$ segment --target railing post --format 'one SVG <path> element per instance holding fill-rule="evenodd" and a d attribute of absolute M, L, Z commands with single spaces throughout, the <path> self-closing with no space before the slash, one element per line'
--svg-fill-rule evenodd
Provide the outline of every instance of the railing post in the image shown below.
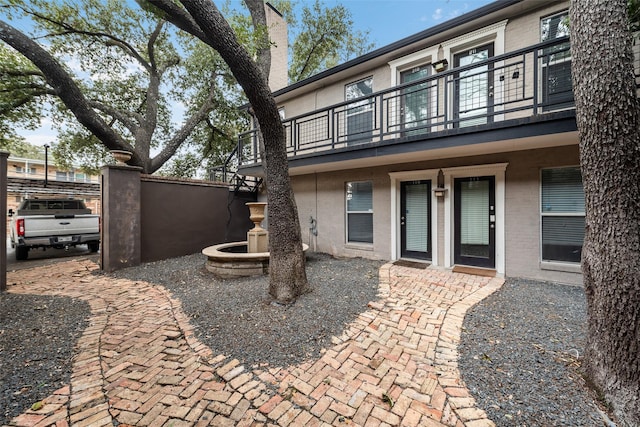
<path fill-rule="evenodd" d="M 299 132 L 297 124 L 297 122 L 295 119 L 290 122 L 290 131 L 293 154 L 294 155 L 296 154 L 298 150 Z"/>
<path fill-rule="evenodd" d="M 538 102 L 539 80 L 539 69 L 538 62 L 539 60 L 538 49 L 533 50 L 533 98 L 532 115 L 538 115 Z"/>
<path fill-rule="evenodd" d="M 331 150 L 335 149 L 336 135 L 337 131 L 336 116 L 335 109 L 332 108 L 328 114 L 330 115 L 331 119 L 331 131 L 330 129 L 331 135 L 330 134 L 331 143 Z"/>
<path fill-rule="evenodd" d="M 443 130 L 448 129 L 449 121 L 449 96 L 448 81 L 450 74 L 447 74 L 440 79 L 438 79 L 442 81 L 444 102 L 443 103 Z"/>
<path fill-rule="evenodd" d="M 378 98 L 378 102 L 375 102 L 378 104 L 379 114 L 379 125 L 378 125 L 380 130 L 379 133 L 379 142 L 382 142 L 384 133 L 384 127 L 383 129 L 384 119 L 384 115 L 383 94 L 380 94 Z"/>
<path fill-rule="evenodd" d="M 258 132 L 260 131 L 256 131 L 252 136 L 253 159 L 253 163 L 257 163 L 259 158 L 259 145 L 258 140 L 259 142 Z"/>

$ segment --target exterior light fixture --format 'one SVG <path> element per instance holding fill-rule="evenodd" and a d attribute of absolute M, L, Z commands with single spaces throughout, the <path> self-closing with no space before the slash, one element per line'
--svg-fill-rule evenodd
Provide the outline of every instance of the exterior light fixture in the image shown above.
<path fill-rule="evenodd" d="M 448 67 L 448 63 L 447 59 L 443 59 L 439 61 L 432 64 L 433 67 L 436 72 L 441 72 L 445 71 Z"/>
<path fill-rule="evenodd" d="M 447 191 L 447 188 L 445 188 L 444 183 L 444 175 L 442 170 L 440 169 L 438 173 L 437 182 L 437 187 L 433 189 L 434 195 L 438 198 L 442 198 L 446 195 Z"/>
<path fill-rule="evenodd" d="M 438 187 L 433 190 L 435 196 L 439 198 L 446 196 L 447 190 L 446 188 Z"/>

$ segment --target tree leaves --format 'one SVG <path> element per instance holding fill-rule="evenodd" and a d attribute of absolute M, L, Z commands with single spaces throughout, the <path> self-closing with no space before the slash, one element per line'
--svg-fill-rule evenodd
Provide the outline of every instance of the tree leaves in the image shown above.
<path fill-rule="evenodd" d="M 80 89 L 81 102 L 57 97 L 60 93 L 47 84 L 40 71 L 22 56 L 3 46 L 0 56 L 10 58 L 0 68 L 13 64 L 33 73 L 5 74 L 6 93 L 0 85 L 0 130 L 17 123 L 35 128 L 45 111 L 43 98 L 54 106 L 49 110 L 60 133 L 60 141 L 53 153 L 62 164 L 80 161 L 85 167 L 94 170 L 103 163 L 89 165 L 88 161 L 101 161 L 105 156 L 105 146 L 134 150 L 134 162 L 150 174 L 161 167 L 183 144 L 195 146 L 195 152 L 203 152 L 210 142 L 198 128 L 206 129 L 205 119 L 216 123 L 216 116 L 210 114 L 218 104 L 225 110 L 243 103 L 226 64 L 211 50 L 167 24 L 158 14 L 132 7 L 122 0 L 57 0 L 52 2 L 40 0 L 11 0 L 12 7 L 1 12 L 33 21 L 32 40 L 37 40 L 58 64 L 56 72 L 66 73 L 67 82 L 73 81 Z M 79 123 L 97 123 L 93 137 Z M 101 126 L 108 126 L 112 132 L 97 131 Z M 226 120 L 230 116 L 226 113 L 221 116 Z"/>
<path fill-rule="evenodd" d="M 354 31 L 350 11 L 340 4 L 331 8 L 323 7 L 319 0 L 315 0 L 311 8 L 304 6 L 301 19 L 301 27 L 291 48 L 292 56 L 289 71 L 289 78 L 291 82 L 296 82 L 309 77 L 319 72 L 337 65 L 372 49 L 373 44 L 368 42 L 368 32 Z"/>

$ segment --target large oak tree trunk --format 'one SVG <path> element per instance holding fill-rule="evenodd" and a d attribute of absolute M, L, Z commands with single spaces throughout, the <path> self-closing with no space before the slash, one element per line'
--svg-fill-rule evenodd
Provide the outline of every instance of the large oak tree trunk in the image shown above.
<path fill-rule="evenodd" d="M 269 273 L 270 277 L 269 293 L 279 302 L 288 303 L 309 290 L 305 267 L 305 258 L 302 248 L 301 232 L 296 204 L 289 177 L 284 131 L 275 101 L 273 97 L 265 74 L 238 41 L 232 29 L 212 2 L 208 0 L 180 0 L 204 34 L 204 41 L 220 53 L 246 94 L 252 107 L 264 139 L 266 161 L 264 165 L 268 192 L 267 196 L 269 221 L 270 259 Z"/>
<path fill-rule="evenodd" d="M 585 359 L 585 366 L 587 374 L 613 408 L 620 425 L 627 426 L 640 426 L 640 105 L 637 100 L 632 61 L 631 38 L 627 22 L 627 0 L 572 0 L 570 12 L 572 59 L 576 112 L 580 141 L 580 157 L 585 194 L 586 214 L 586 231 L 582 257 L 582 266 L 588 306 L 588 341 Z"/>

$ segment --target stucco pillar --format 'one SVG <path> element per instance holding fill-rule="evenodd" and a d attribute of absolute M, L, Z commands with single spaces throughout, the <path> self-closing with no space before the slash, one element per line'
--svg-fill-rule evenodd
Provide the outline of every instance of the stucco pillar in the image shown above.
<path fill-rule="evenodd" d="M 101 253 L 100 262 L 102 270 L 109 272 L 132 266 L 138 266 L 141 262 L 141 243 L 140 188 L 141 168 L 117 165 L 111 165 L 102 167 L 101 180 L 101 194 L 102 198 L 101 209 L 102 226 L 101 231 Z"/>
<path fill-rule="evenodd" d="M 0 210 L 3 214 L 3 218 L 0 222 L 0 235 L 2 235 L 3 242 L 0 246 L 0 291 L 6 291 L 6 277 L 7 255 L 7 222 L 6 218 L 7 212 L 7 161 L 9 153 L 4 151 L 0 151 Z"/>

